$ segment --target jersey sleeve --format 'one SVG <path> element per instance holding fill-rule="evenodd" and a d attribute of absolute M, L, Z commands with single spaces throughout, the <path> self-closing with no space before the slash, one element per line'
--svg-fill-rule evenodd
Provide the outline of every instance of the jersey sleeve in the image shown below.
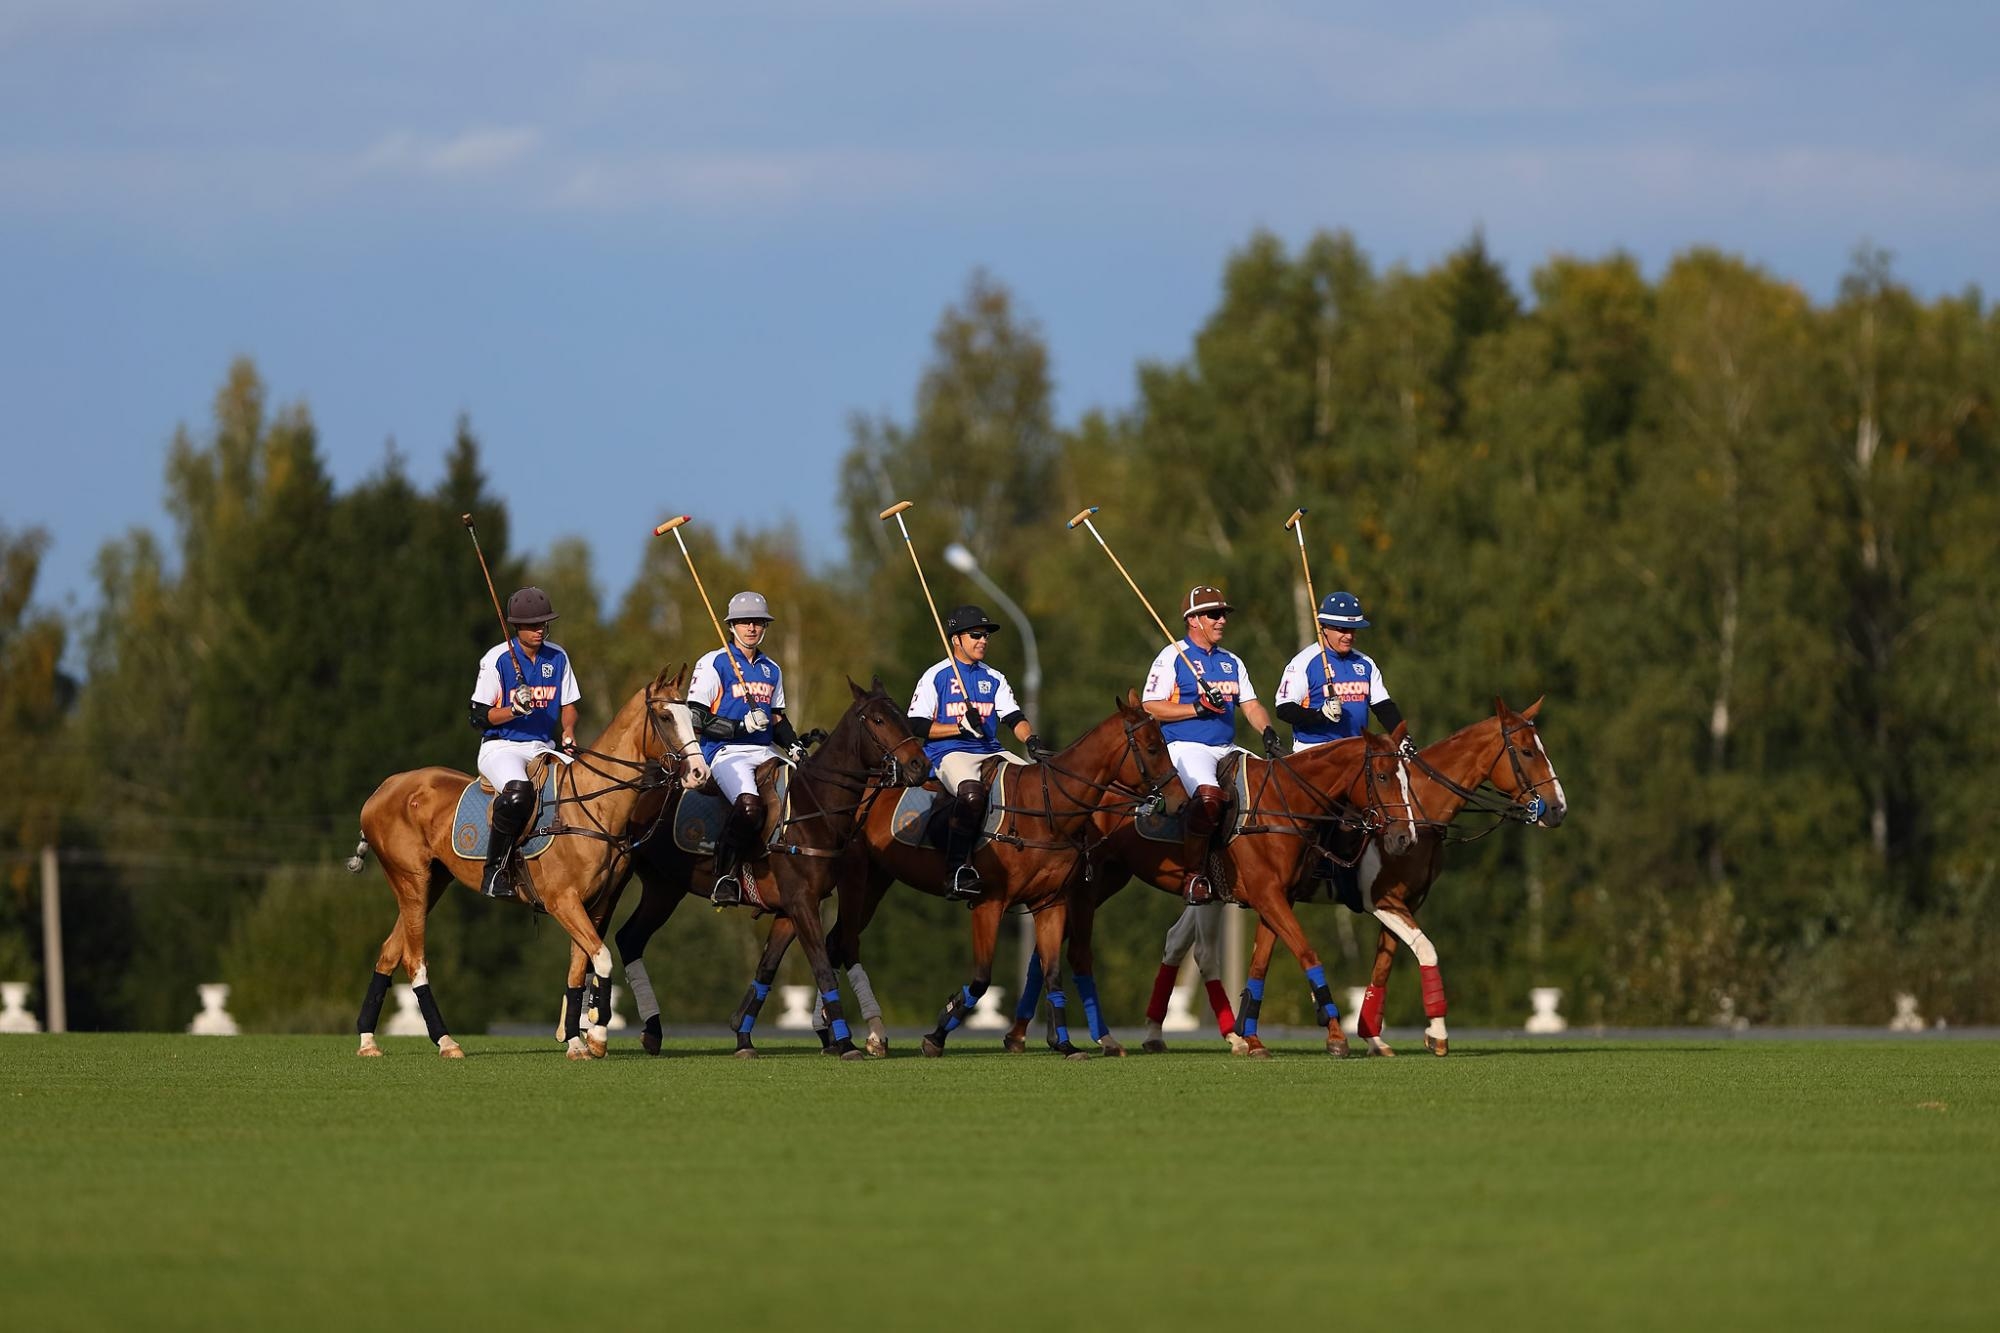
<path fill-rule="evenodd" d="M 1387 701 L 1390 697 L 1383 680 L 1379 665 L 1375 663 L 1374 659 L 1370 658 L 1371 689 L 1368 701 L 1371 707 Z"/>
<path fill-rule="evenodd" d="M 497 652 L 489 652 L 480 662 L 470 700 L 491 707 L 498 706 L 502 700 L 502 690 L 497 664 Z"/>
<path fill-rule="evenodd" d="M 997 671 L 990 671 L 996 680 L 995 700 L 993 716 L 997 720 L 1010 716 L 1021 709 L 1006 677 Z"/>
<path fill-rule="evenodd" d="M 1310 708 L 1310 682 L 1309 675 L 1311 658 L 1310 654 L 1300 654 L 1288 663 L 1281 677 L 1275 700 L 1278 704 L 1293 703 Z"/>
<path fill-rule="evenodd" d="M 559 703 L 564 706 L 573 705 L 581 699 L 581 691 L 574 672 L 573 663 L 566 661 Z"/>
<path fill-rule="evenodd" d="M 778 666 L 773 658 L 773 665 L 777 672 L 777 681 L 774 689 L 770 707 L 772 712 L 783 712 L 787 708 L 785 693 L 782 667 Z"/>
<path fill-rule="evenodd" d="M 701 658 L 696 665 L 688 690 L 688 702 L 701 704 L 712 712 L 720 706 L 722 691 L 722 685 L 716 662 L 721 650 L 717 650 Z"/>
<path fill-rule="evenodd" d="M 938 708 L 939 704 L 936 686 L 936 669 L 926 671 L 917 684 L 907 711 L 909 716 L 923 718 L 934 721 L 938 720 Z"/>
<path fill-rule="evenodd" d="M 1259 699 L 1246 665 L 1240 657 L 1233 654 L 1229 654 L 1235 662 L 1239 683 L 1238 704 Z"/>
<path fill-rule="evenodd" d="M 1177 665 L 1178 652 L 1175 646 L 1170 645 L 1159 653 L 1154 660 L 1150 669 L 1142 696 L 1143 701 L 1159 701 L 1178 702 L 1179 689 Z"/>

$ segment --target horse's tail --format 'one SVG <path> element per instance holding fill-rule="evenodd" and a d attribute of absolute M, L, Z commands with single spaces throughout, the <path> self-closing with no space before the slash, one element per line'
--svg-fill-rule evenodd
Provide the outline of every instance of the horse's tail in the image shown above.
<path fill-rule="evenodd" d="M 357 844 L 353 855 L 349 857 L 345 863 L 346 869 L 351 873 L 359 873 L 363 870 L 366 857 L 371 848 L 364 833 Z"/>

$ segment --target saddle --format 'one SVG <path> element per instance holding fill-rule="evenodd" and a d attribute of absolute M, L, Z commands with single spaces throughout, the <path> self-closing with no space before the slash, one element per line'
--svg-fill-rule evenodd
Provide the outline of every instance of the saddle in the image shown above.
<path fill-rule="evenodd" d="M 557 785 L 562 766 L 551 755 L 540 755 L 528 765 L 529 780 L 536 790 L 537 806 L 527 832 L 516 848 L 516 856 L 526 859 L 535 859 L 552 844 L 557 820 Z M 483 860 L 488 852 L 490 829 L 490 809 L 496 792 L 482 777 L 468 783 L 460 796 L 453 817 L 453 850 L 458 856 L 475 861 Z"/>
<path fill-rule="evenodd" d="M 902 789 L 891 819 L 892 836 L 896 842 L 909 847 L 945 852 L 953 800 L 934 777 L 921 787 Z M 1011 783 L 1011 770 L 1020 767 L 996 756 L 980 764 L 980 779 L 988 788 L 988 808 L 980 833 L 979 843 L 989 841 L 997 833 L 1004 818 L 1007 790 Z"/>
<path fill-rule="evenodd" d="M 1238 748 L 1226 756 L 1218 766 L 1218 784 L 1224 793 L 1224 809 L 1218 823 L 1212 846 L 1219 848 L 1237 835 L 1244 823 L 1250 804 L 1247 769 L 1241 760 L 1249 753 Z M 1150 841 L 1179 845 L 1185 842 L 1185 804 L 1180 812 L 1169 815 L 1156 807 L 1142 812 L 1135 819 L 1135 829 L 1139 836 Z"/>
<path fill-rule="evenodd" d="M 1318 845 L 1330 856 L 1316 857 L 1294 900 L 1299 903 L 1314 902 L 1334 902 L 1358 914 L 1367 914 L 1369 909 L 1362 899 L 1359 870 L 1359 862 L 1370 835 L 1364 830 L 1331 826 L 1322 834 Z"/>
<path fill-rule="evenodd" d="M 700 788 L 684 791 L 674 809 L 672 830 L 674 843 L 681 851 L 700 856 L 714 856 L 730 810 L 730 804 L 712 779 Z M 790 817 L 790 783 L 792 772 L 790 764 L 779 763 L 766 804 L 767 821 L 773 808 L 777 811 L 776 827 L 782 827 Z"/>

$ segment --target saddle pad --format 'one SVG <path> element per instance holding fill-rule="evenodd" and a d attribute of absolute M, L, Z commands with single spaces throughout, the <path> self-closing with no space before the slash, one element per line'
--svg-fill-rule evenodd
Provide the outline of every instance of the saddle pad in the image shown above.
<path fill-rule="evenodd" d="M 712 781 L 701 788 L 684 792 L 676 804 L 673 819 L 674 844 L 682 851 L 698 856 L 713 856 L 730 810 L 730 806 Z M 791 770 L 789 765 L 781 763 L 772 780 L 771 800 L 780 811 L 780 827 L 789 816 L 789 786 Z"/>
<path fill-rule="evenodd" d="M 944 820 L 948 815 L 950 800 L 934 780 L 920 787 L 902 789 L 892 817 L 892 835 L 897 842 L 911 848 L 942 849 Z M 994 760 L 1001 771 L 994 773 L 990 764 L 982 766 L 982 777 L 988 780 L 989 797 L 988 808 L 981 832 L 981 841 L 990 840 L 997 832 L 1003 819 L 1010 774 L 1007 770 L 1018 767 L 1003 760 Z"/>
<path fill-rule="evenodd" d="M 480 781 L 469 781 L 460 797 L 453 817 L 453 849 L 460 856 L 470 860 L 483 860 L 488 853 L 491 805 L 495 795 Z M 553 841 L 552 831 L 557 819 L 557 783 L 562 767 L 552 762 L 547 764 L 539 788 L 537 810 L 528 835 L 518 847 L 519 856 L 531 859 L 541 854 Z"/>
<path fill-rule="evenodd" d="M 1227 794 L 1227 806 L 1220 831 L 1223 842 L 1234 836 L 1241 827 L 1249 804 L 1247 767 L 1241 762 L 1248 752 L 1238 749 L 1225 756 L 1218 768 L 1220 784 Z M 1181 812 L 1169 816 L 1156 806 L 1138 815 L 1135 820 L 1136 831 L 1143 839 L 1180 846 L 1185 841 L 1184 804 Z"/>

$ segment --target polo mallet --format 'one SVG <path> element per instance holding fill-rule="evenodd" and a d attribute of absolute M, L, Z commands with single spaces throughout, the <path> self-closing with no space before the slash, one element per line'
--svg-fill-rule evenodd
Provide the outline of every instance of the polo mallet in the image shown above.
<path fill-rule="evenodd" d="M 463 513 L 460 518 L 471 537 L 494 609 L 502 630 L 503 640 L 506 644 L 517 671 L 517 678 L 525 684 L 529 676 L 515 648 L 514 638 L 498 599 L 474 526 L 472 513 Z M 502 700 L 511 706 L 511 700 Z"/>
<path fill-rule="evenodd" d="M 1201 682 L 1205 679 L 1181 646 L 1180 638 L 1171 633 L 1096 528 L 1090 517 L 1099 511 L 1100 506 L 1091 506 L 1076 514 L 1066 525 L 1070 530 L 1082 523 L 1098 542 L 1168 641 L 1188 666 L 1194 681 Z M 1199 683 L 1196 688 L 1204 688 Z"/>
<path fill-rule="evenodd" d="M 913 506 L 913 501 L 900 501 L 879 513 L 878 518 L 884 521 L 893 516 L 897 522 L 916 570 L 934 621 L 947 652 L 947 659 L 965 702 L 965 718 L 969 721 L 971 714 L 971 698 L 959 669 L 955 653 L 946 634 L 909 533 L 901 514 Z"/>
<path fill-rule="evenodd" d="M 1303 531 L 1302 517 L 1307 511 L 1301 506 L 1286 520 L 1285 527 L 1296 535 L 1304 573 L 1305 582 L 1314 623 L 1315 640 L 1319 648 L 1328 689 L 1331 690 L 1334 674 L 1318 618 L 1318 603 L 1310 575 L 1309 561 Z"/>
<path fill-rule="evenodd" d="M 735 646 L 730 635 L 725 632 L 713 609 L 679 529 L 691 520 L 691 515 L 681 515 L 659 525 L 653 530 L 656 537 L 672 532 L 683 556 L 708 615 L 724 648 L 724 654 L 730 663 L 747 706 L 754 707 L 741 666 L 736 657 Z"/>

